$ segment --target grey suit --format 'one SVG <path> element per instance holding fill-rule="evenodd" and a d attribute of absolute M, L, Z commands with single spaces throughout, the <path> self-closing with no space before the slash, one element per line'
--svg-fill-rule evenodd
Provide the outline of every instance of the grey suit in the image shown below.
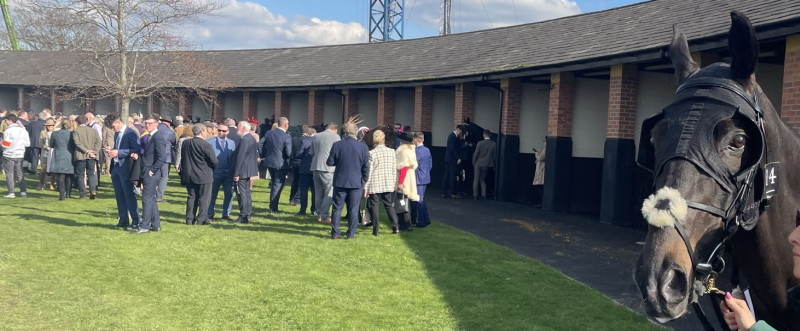
<path fill-rule="evenodd" d="M 311 163 L 311 169 L 313 173 L 315 206 L 320 218 L 325 219 L 329 219 L 333 193 L 333 174 L 335 171 L 336 166 L 328 166 L 326 162 L 329 156 L 333 143 L 339 141 L 340 137 L 335 133 L 326 130 L 315 135 L 311 147 L 311 153 L 313 156 Z"/>
<path fill-rule="evenodd" d="M 472 162 L 474 167 L 475 173 L 473 181 L 473 194 L 475 198 L 482 197 L 486 197 L 487 186 L 486 183 L 486 178 L 489 169 L 494 167 L 496 158 L 496 143 L 489 139 L 485 139 L 477 143 L 475 151 L 473 155 Z"/>

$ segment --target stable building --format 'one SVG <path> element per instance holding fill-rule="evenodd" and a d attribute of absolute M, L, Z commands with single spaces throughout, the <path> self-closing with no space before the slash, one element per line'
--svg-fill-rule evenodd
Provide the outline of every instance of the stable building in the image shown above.
<path fill-rule="evenodd" d="M 666 49 L 676 23 L 685 34 L 696 62 L 703 66 L 728 59 L 726 38 L 732 9 L 745 13 L 754 24 L 761 48 L 758 80 L 785 122 L 800 131 L 800 4 L 795 0 L 655 0 L 618 8 L 535 23 L 444 36 L 377 43 L 277 49 L 197 51 L 196 56 L 218 67 L 236 87 L 218 94 L 217 101 L 209 105 L 187 93 L 171 101 L 152 97 L 131 102 L 130 113 L 177 115 L 206 119 L 287 117 L 292 124 L 317 124 L 342 120 L 359 113 L 368 128 L 399 122 L 426 133 L 434 158 L 433 178 L 440 178 L 447 135 L 466 118 L 498 134 L 497 200 L 540 204 L 548 210 L 599 215 L 604 222 L 627 226 L 640 224 L 639 207 L 651 180 L 634 163 L 641 122 L 669 103 L 676 87 Z M 28 67 L 43 63 L 69 63 L 74 54 L 27 51 L 1 51 L 0 56 L 0 108 L 39 110 L 46 107 L 69 115 L 91 108 L 101 115 L 115 110 L 119 105 L 114 99 L 86 100 L 33 93 L 40 86 L 54 86 Z M 534 172 L 534 148 L 541 149 L 546 141 L 545 186 L 539 195 L 531 184 Z"/>

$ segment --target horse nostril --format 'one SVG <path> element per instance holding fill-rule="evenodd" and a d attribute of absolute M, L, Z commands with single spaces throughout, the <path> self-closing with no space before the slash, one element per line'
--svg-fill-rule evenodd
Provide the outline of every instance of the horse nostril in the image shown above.
<path fill-rule="evenodd" d="M 688 293 L 688 282 L 686 274 L 683 269 L 677 268 L 672 268 L 663 273 L 659 284 L 659 288 L 661 295 L 667 303 L 676 304 L 684 301 Z"/>

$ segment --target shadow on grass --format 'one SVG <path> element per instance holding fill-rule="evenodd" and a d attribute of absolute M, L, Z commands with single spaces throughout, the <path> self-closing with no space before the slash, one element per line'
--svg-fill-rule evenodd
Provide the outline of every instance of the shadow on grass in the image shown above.
<path fill-rule="evenodd" d="M 86 227 L 84 226 L 102 228 L 114 231 L 115 229 L 111 226 L 114 224 L 100 223 L 94 223 L 80 222 L 68 219 L 52 217 L 43 215 L 29 214 L 12 214 L 8 216 L 16 216 L 24 220 L 28 220 L 43 221 L 54 224 L 73 227 Z"/>

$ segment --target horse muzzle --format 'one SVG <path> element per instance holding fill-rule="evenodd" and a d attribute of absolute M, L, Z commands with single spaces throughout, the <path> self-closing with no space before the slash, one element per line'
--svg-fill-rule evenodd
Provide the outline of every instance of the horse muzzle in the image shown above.
<path fill-rule="evenodd" d="M 665 259 L 658 262 L 654 260 L 645 261 L 641 255 L 637 261 L 634 276 L 634 280 L 643 298 L 643 306 L 646 314 L 660 323 L 664 323 L 677 318 L 683 315 L 687 311 L 691 286 L 689 275 L 683 267 Z"/>

